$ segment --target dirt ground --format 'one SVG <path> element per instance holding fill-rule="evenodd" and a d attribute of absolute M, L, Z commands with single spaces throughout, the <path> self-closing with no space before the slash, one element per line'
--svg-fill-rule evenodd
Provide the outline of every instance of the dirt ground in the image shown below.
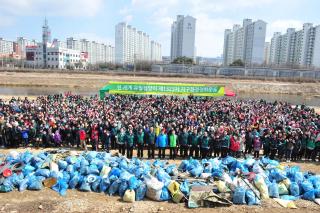
<path fill-rule="evenodd" d="M 12 72 L 0 72 L 0 86 L 26 86 L 49 87 L 61 87 L 83 89 L 83 88 L 90 89 L 94 89 L 98 90 L 110 81 L 124 81 L 159 82 L 190 83 L 199 83 L 223 85 L 237 93 L 247 93 L 270 94 L 289 94 L 296 95 L 307 94 L 308 98 L 320 95 L 320 87 L 319 83 L 312 82 L 308 83 L 288 82 L 283 82 L 268 80 L 254 80 L 234 79 L 207 77 L 176 77 L 154 76 L 146 76 L 136 75 L 138 76 L 127 75 L 88 73 L 55 73 L 19 72 Z"/>
<path fill-rule="evenodd" d="M 24 212 L 105 212 L 135 212 L 139 213 L 174 212 L 188 212 L 193 213 L 198 212 L 209 213 L 237 213 L 266 212 L 270 213 L 289 212 L 320 212 L 320 206 L 312 202 L 303 200 L 294 201 L 298 209 L 293 210 L 284 208 L 271 199 L 264 200 L 260 206 L 234 205 L 230 207 L 216 208 L 208 208 L 188 209 L 185 203 L 176 204 L 171 202 L 157 202 L 146 199 L 145 200 L 132 203 L 124 203 L 119 196 L 110 196 L 103 193 L 87 192 L 82 192 L 75 190 L 68 190 L 67 194 L 64 198 L 51 189 L 46 188 L 40 191 L 26 191 L 20 192 L 16 191 L 0 194 L 0 212 L 9 212 L 13 213 Z M 298 162 L 296 163 L 283 163 L 283 165 L 299 165 L 303 171 L 309 171 L 320 174 L 320 163 L 302 162 Z M 0 154 L 6 154 L 13 150 L 0 150 Z M 180 164 L 181 159 L 167 162 Z M 30 151 L 35 152 L 44 151 L 40 150 L 29 149 Z M 24 149 L 18 149 L 19 153 Z M 136 152 L 134 152 L 134 156 L 136 156 Z M 146 152 L 143 154 L 146 156 Z"/>

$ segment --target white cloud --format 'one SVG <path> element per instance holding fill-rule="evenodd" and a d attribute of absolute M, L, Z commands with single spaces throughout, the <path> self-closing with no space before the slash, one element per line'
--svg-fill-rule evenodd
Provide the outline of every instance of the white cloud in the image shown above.
<path fill-rule="evenodd" d="M 102 8 L 104 1 L 102 0 L 0 0 L 0 11 L 5 12 L 8 14 L 17 16 L 24 15 L 41 15 L 41 16 L 45 15 L 52 16 L 50 15 L 61 16 L 80 16 L 91 17 L 96 15 Z"/>

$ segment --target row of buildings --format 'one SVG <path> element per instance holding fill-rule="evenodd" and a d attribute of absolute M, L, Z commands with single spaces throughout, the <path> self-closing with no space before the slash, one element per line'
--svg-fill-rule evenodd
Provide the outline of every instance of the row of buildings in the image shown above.
<path fill-rule="evenodd" d="M 301 67 L 305 68 L 316 67 L 320 67 L 320 25 L 314 26 L 310 23 L 304 23 L 302 30 L 297 31 L 293 28 L 288 28 L 285 34 L 281 34 L 280 32 L 275 32 L 270 42 L 265 43 L 265 63 L 272 66 L 287 67 Z"/>
<path fill-rule="evenodd" d="M 266 29 L 267 23 L 261 20 L 258 20 L 254 22 L 250 19 L 244 19 L 242 26 L 238 25 L 239 24 L 234 25 L 232 30 L 230 29 L 226 29 L 224 35 L 224 45 L 223 50 L 224 66 L 228 66 L 237 60 L 241 60 L 243 62 L 248 66 L 250 66 L 258 64 L 262 64 L 264 61 L 264 49 L 266 33 Z"/>
<path fill-rule="evenodd" d="M 115 59 L 116 63 L 121 64 L 133 64 L 138 61 L 151 62 L 160 62 L 162 59 L 161 44 L 151 39 L 149 35 L 124 22 L 121 22 L 115 26 Z"/>

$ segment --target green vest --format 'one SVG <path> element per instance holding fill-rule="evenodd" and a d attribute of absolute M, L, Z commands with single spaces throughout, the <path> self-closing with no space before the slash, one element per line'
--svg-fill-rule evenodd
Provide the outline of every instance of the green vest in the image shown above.
<path fill-rule="evenodd" d="M 134 135 L 133 134 L 129 134 L 129 132 L 126 136 L 126 140 L 128 148 L 129 147 L 133 147 L 134 143 Z"/>
<path fill-rule="evenodd" d="M 170 147 L 176 147 L 177 145 L 177 135 L 170 134 L 169 139 L 170 145 L 169 143 Z"/>
<path fill-rule="evenodd" d="M 126 134 L 122 134 L 120 133 L 117 135 L 118 143 L 122 145 L 125 144 L 125 140 Z"/>
<path fill-rule="evenodd" d="M 199 136 L 194 134 L 193 132 L 190 136 L 190 141 L 192 146 L 197 146 L 199 142 Z"/>
<path fill-rule="evenodd" d="M 207 136 L 208 137 L 203 136 L 201 142 L 201 148 L 209 148 L 209 137 Z"/>
<path fill-rule="evenodd" d="M 144 133 L 140 133 L 142 134 L 138 133 L 137 136 L 137 143 L 141 145 L 144 144 Z"/>
<path fill-rule="evenodd" d="M 155 144 L 155 136 L 156 138 L 155 132 L 150 133 L 152 132 L 150 132 L 146 135 L 149 136 L 145 139 L 147 139 L 146 143 L 147 141 L 147 144 L 151 145 Z"/>
<path fill-rule="evenodd" d="M 188 145 L 188 141 L 189 135 L 186 131 L 186 133 L 181 133 L 180 136 L 179 141 L 180 145 Z"/>

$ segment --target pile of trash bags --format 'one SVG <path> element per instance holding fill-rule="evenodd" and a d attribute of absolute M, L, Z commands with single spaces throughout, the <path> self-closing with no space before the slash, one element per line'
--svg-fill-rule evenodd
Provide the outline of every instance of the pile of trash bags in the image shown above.
<path fill-rule="evenodd" d="M 75 189 L 86 192 L 95 192 L 121 196 L 125 202 L 139 201 L 147 198 L 157 201 L 166 201 L 171 200 L 176 203 L 185 202 L 192 208 L 203 206 L 207 203 L 226 205 L 235 204 L 246 205 L 259 205 L 263 199 L 272 198 L 293 201 L 300 199 L 315 201 L 320 197 L 320 176 L 309 172 L 302 172 L 298 166 L 288 167 L 283 166 L 277 161 L 262 157 L 258 161 L 249 156 L 245 159 L 236 159 L 229 156 L 222 159 L 197 160 L 193 159 L 183 160 L 179 166 L 158 160 L 152 161 L 143 161 L 137 158 L 129 160 L 123 156 L 113 156 L 109 153 L 101 152 L 87 152 L 79 153 L 71 151 L 64 155 L 50 152 L 43 152 L 36 154 L 30 152 L 18 153 L 14 151 L 0 158 L 0 192 L 9 192 L 15 190 L 40 190 L 47 186 L 64 197 L 69 189 Z"/>

